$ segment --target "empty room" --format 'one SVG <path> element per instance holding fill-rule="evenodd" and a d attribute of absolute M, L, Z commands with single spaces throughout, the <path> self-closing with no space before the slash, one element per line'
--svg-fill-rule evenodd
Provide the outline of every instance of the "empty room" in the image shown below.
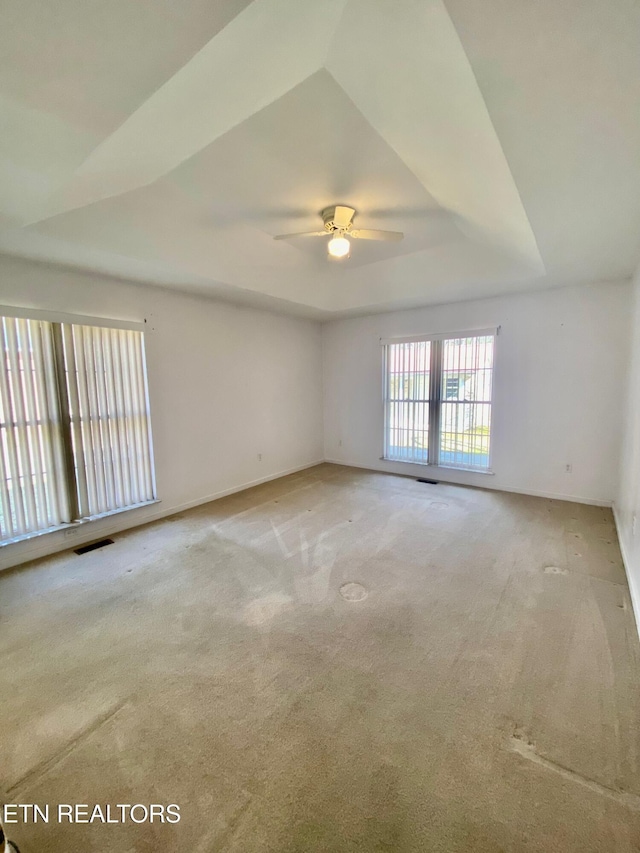
<path fill-rule="evenodd" d="M 6 0 L 0 9 L 0 853 L 640 853 L 640 3 L 636 0 L 143 0 Z"/>

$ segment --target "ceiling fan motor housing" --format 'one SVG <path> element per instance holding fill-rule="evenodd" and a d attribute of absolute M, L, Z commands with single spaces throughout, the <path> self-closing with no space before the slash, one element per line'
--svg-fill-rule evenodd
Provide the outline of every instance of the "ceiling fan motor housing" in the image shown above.
<path fill-rule="evenodd" d="M 334 205 L 324 209 L 321 213 L 324 222 L 325 230 L 330 233 L 337 231 L 346 231 L 351 226 L 353 217 L 355 210 L 348 208 L 346 209 L 351 210 L 350 222 L 345 223 L 336 224 L 335 219 L 336 209 L 336 205 Z"/>
<path fill-rule="evenodd" d="M 312 231 L 290 234 L 283 234 L 274 236 L 274 240 L 283 240 L 300 237 L 324 237 L 329 234 L 334 238 L 339 237 L 358 238 L 369 240 L 397 241 L 404 238 L 402 232 L 385 231 L 372 229 L 353 229 L 353 219 L 357 211 L 349 206 L 337 204 L 326 208 L 321 211 L 324 227 L 322 231 Z M 338 255 L 330 251 L 335 257 L 346 257 L 345 253 Z M 334 239 L 329 242 L 336 248 Z"/>

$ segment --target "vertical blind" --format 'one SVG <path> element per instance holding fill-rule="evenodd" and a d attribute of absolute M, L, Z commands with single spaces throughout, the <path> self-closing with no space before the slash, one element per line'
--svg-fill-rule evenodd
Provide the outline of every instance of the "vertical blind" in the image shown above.
<path fill-rule="evenodd" d="M 386 459 L 484 471 L 490 470 L 490 450 L 494 334 L 470 333 L 463 336 L 401 341 L 397 343 L 385 342 L 385 412 L 384 455 Z"/>
<path fill-rule="evenodd" d="M 156 497 L 143 335 L 138 331 L 3 317 L 1 321 L 3 356 L 0 374 L 0 541 L 40 532 L 65 523 L 152 501 Z"/>
<path fill-rule="evenodd" d="M 151 460 L 150 422 L 146 386 L 142 332 L 65 324 L 63 328 L 65 365 L 79 517 L 92 516 L 152 500 L 155 496 Z"/>
<path fill-rule="evenodd" d="M 63 450 L 56 380 L 52 324 L 42 321 L 1 317 L 2 360 L 0 366 L 0 450 L 2 469 L 0 473 L 0 539 L 12 538 L 70 521 L 69 502 L 65 487 Z"/>

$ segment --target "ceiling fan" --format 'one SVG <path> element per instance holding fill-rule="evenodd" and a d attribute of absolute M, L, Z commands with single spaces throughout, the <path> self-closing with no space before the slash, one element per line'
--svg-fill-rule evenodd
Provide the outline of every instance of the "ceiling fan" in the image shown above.
<path fill-rule="evenodd" d="M 323 237 L 331 235 L 327 248 L 329 255 L 334 258 L 345 258 L 349 257 L 351 245 L 350 238 L 359 239 L 385 241 L 401 241 L 405 235 L 401 232 L 365 229 L 353 229 L 353 219 L 356 213 L 355 209 L 340 205 L 334 205 L 323 210 L 321 214 L 324 222 L 324 230 L 279 235 L 273 238 L 279 240 L 292 238 L 314 236 Z"/>

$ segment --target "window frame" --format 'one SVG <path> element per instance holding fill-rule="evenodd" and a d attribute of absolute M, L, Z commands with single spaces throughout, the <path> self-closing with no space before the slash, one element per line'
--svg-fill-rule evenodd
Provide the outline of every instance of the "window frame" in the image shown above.
<path fill-rule="evenodd" d="M 46 322 L 53 326 L 56 383 L 58 387 L 58 402 L 66 470 L 62 486 L 70 507 L 71 520 L 8 537 L 0 540 L 0 548 L 44 535 L 79 526 L 91 522 L 158 503 L 153 434 L 146 352 L 146 335 L 147 321 L 132 321 L 4 305 L 0 305 L 0 317 Z M 73 463 L 71 445 L 71 422 L 68 410 L 67 390 L 65 386 L 65 363 L 62 352 L 63 326 L 88 326 L 119 331 L 132 331 L 141 333 L 142 378 L 144 403 L 148 414 L 149 446 L 149 464 L 151 475 L 153 497 L 147 500 L 111 509 L 92 515 L 79 516 L 76 492 L 77 485 L 75 475 L 71 470 Z"/>
<path fill-rule="evenodd" d="M 382 353 L 382 384 L 383 438 L 381 461 L 406 465 L 418 465 L 425 467 L 485 475 L 493 475 L 493 443 L 490 439 L 487 468 L 478 468 L 440 463 L 440 427 L 442 406 L 447 398 L 442 395 L 442 341 L 479 337 L 493 337 L 493 357 L 490 408 L 493 424 L 496 354 L 501 327 L 497 325 L 488 328 L 474 329 L 452 332 L 380 338 Z M 389 402 L 388 383 L 389 377 L 388 360 L 389 346 L 394 345 L 420 342 L 430 342 L 431 346 L 429 395 L 428 448 L 428 458 L 426 462 L 393 458 L 386 455 L 389 444 Z M 491 427 L 490 437 L 494 433 Z M 438 436 L 435 441 L 431 436 Z"/>

